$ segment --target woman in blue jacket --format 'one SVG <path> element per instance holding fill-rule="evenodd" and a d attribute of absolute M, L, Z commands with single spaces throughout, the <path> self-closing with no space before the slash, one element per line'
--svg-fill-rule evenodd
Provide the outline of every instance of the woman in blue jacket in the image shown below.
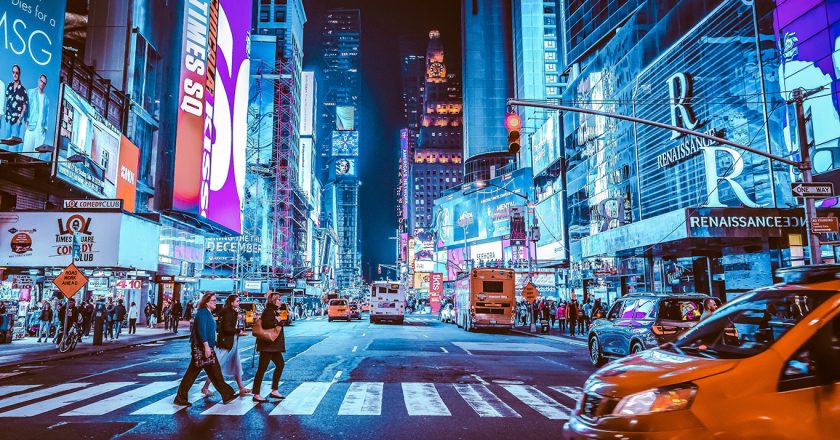
<path fill-rule="evenodd" d="M 216 323 L 212 313 L 216 306 L 216 295 L 211 293 L 206 293 L 202 297 L 196 312 L 192 328 L 191 341 L 191 353 L 196 347 L 202 351 L 204 359 L 214 356 L 213 348 L 216 344 Z M 219 364 L 217 360 L 201 367 L 196 366 L 195 359 L 191 358 L 190 363 L 179 386 L 174 404 L 189 407 L 188 394 L 200 371 L 204 370 L 213 385 L 222 394 L 222 403 L 226 404 L 234 400 L 236 395 L 233 389 L 224 380 Z"/>

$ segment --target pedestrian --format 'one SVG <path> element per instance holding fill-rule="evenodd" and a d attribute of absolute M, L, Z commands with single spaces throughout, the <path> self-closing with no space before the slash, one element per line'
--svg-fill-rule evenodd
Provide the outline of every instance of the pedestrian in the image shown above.
<path fill-rule="evenodd" d="M 604 309 L 601 302 L 601 298 L 597 298 L 594 303 L 591 314 L 591 321 L 598 319 L 604 318 Z"/>
<path fill-rule="evenodd" d="M 48 301 L 44 300 L 43 303 L 40 317 L 39 318 L 39 332 L 38 343 L 42 342 L 42 336 L 46 343 L 49 337 L 53 319 L 53 311 Z"/>
<path fill-rule="evenodd" d="M 590 327 L 591 321 L 591 315 L 593 308 L 590 302 L 592 300 L 587 299 L 584 304 L 582 308 L 583 316 L 583 320 L 585 324 L 585 329 L 587 333 Z"/>
<path fill-rule="evenodd" d="M 178 328 L 179 322 L 182 316 L 182 307 L 180 301 L 175 301 L 172 306 L 171 315 L 172 321 L 171 328 L 173 333 L 178 333 Z"/>
<path fill-rule="evenodd" d="M 115 317 L 114 322 L 114 332 L 116 336 L 116 339 L 119 339 L 124 319 L 126 318 L 127 312 L 125 307 L 123 304 L 123 299 L 119 299 L 115 308 L 114 313 Z"/>
<path fill-rule="evenodd" d="M 244 324 L 239 318 L 239 308 L 240 300 L 238 295 L 232 294 L 227 297 L 219 319 L 218 335 L 215 352 L 223 376 L 234 377 L 238 385 L 240 396 L 250 395 L 251 391 L 243 385 L 243 371 L 239 351 L 239 345 L 240 337 L 245 335 Z M 209 388 L 212 382 L 207 378 L 202 389 L 202 394 L 209 397 L 212 393 Z"/>
<path fill-rule="evenodd" d="M 192 300 L 191 300 L 187 302 L 185 309 L 184 319 L 188 321 L 192 319 L 193 311 L 193 304 Z"/>
<path fill-rule="evenodd" d="M 259 327 L 256 322 L 253 328 L 258 329 L 255 333 L 257 337 L 256 348 L 260 354 L 258 368 L 254 380 L 253 401 L 262 403 L 268 400 L 260 395 L 260 391 L 262 380 L 270 362 L 274 363 L 275 367 L 272 379 L 271 392 L 268 397 L 279 399 L 286 397 L 278 392 L 279 381 L 284 367 L 283 353 L 285 349 L 285 342 L 282 324 L 279 316 L 280 312 L 280 295 L 272 292 L 269 297 L 265 308 L 260 318 Z M 271 337 L 273 332 L 277 333 L 272 341 Z"/>
<path fill-rule="evenodd" d="M 137 306 L 135 302 L 132 302 L 128 312 L 129 326 L 128 334 L 136 334 L 136 324 L 139 317 L 139 311 Z"/>
<path fill-rule="evenodd" d="M 113 298 L 109 298 L 108 304 L 106 308 L 105 335 L 111 340 L 114 341 L 114 329 L 116 317 L 116 307 L 114 303 Z"/>
<path fill-rule="evenodd" d="M 550 317 L 549 315 L 550 321 L 550 328 L 554 329 L 554 325 L 556 320 L 557 309 L 557 305 L 555 301 L 552 301 L 550 307 L 549 311 Z"/>
<path fill-rule="evenodd" d="M 53 320 L 51 328 L 53 336 L 52 341 L 55 343 L 59 335 L 60 321 L 58 310 L 60 309 L 62 303 L 60 300 L 56 300 L 52 305 L 53 315 Z"/>
<path fill-rule="evenodd" d="M 556 315 L 558 323 L 558 327 L 561 335 L 566 331 L 566 302 L 562 301 L 557 305 Z"/>
<path fill-rule="evenodd" d="M 156 328 L 156 326 L 158 322 L 158 310 L 157 306 L 153 303 L 149 305 L 151 305 L 151 313 L 149 319 L 149 324 L 150 328 Z"/>
<path fill-rule="evenodd" d="M 578 334 L 580 335 L 584 335 L 585 319 L 586 318 L 584 312 L 583 306 L 580 303 L 578 306 L 578 317 L 577 321 L 578 327 Z"/>
<path fill-rule="evenodd" d="M 575 336 L 575 331 L 577 326 L 578 312 L 578 305 L 576 299 L 572 299 L 572 301 L 567 305 L 566 310 L 566 318 L 569 325 L 570 332 L 570 336 Z"/>
<path fill-rule="evenodd" d="M 151 323 L 152 307 L 151 303 L 147 303 L 147 304 L 144 309 L 145 322 L 147 327 L 151 329 Z"/>
<path fill-rule="evenodd" d="M 223 404 L 227 404 L 237 398 L 234 390 L 224 380 L 220 366 L 213 350 L 216 344 L 216 323 L 212 313 L 216 306 L 216 296 L 212 293 L 205 293 L 201 299 L 191 329 L 191 339 L 190 343 L 191 351 L 190 363 L 179 386 L 174 402 L 177 405 L 189 407 L 188 394 L 199 373 L 203 370 L 213 385 L 221 394 Z"/>
<path fill-rule="evenodd" d="M 715 312 L 718 307 L 717 302 L 711 298 L 707 298 L 704 302 L 702 314 L 700 320 L 704 320 L 709 317 Z"/>
<path fill-rule="evenodd" d="M 169 301 L 164 301 L 162 311 L 162 317 L 164 322 L 165 330 L 170 330 L 171 320 L 171 306 Z"/>

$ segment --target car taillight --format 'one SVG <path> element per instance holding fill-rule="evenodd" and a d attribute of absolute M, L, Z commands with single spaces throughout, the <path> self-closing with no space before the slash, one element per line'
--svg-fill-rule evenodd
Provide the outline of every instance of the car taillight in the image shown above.
<path fill-rule="evenodd" d="M 653 333 L 657 335 L 669 335 L 676 334 L 680 330 L 679 327 L 668 326 L 660 325 L 653 325 L 652 328 Z"/>

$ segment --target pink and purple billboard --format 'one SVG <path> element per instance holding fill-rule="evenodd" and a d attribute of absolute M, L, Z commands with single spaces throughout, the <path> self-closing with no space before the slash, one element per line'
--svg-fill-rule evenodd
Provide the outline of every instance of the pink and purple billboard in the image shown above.
<path fill-rule="evenodd" d="M 189 0 L 184 14 L 178 121 L 173 179 L 172 209 L 195 215 L 234 231 L 241 232 L 241 204 L 243 199 L 245 172 L 245 154 L 247 138 L 247 106 L 250 65 L 248 51 L 251 22 L 251 3 L 234 0 Z"/>

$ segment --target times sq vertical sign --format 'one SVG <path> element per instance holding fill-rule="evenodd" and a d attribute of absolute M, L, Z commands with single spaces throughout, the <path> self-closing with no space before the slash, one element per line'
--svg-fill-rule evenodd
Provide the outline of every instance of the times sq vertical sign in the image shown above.
<path fill-rule="evenodd" d="M 172 209 L 197 216 L 239 233 L 242 228 L 241 204 L 244 197 L 245 157 L 247 134 L 247 107 L 250 64 L 248 55 L 251 23 L 251 3 L 234 0 L 186 0 L 184 15 L 179 88 L 178 128 L 176 137 Z"/>

